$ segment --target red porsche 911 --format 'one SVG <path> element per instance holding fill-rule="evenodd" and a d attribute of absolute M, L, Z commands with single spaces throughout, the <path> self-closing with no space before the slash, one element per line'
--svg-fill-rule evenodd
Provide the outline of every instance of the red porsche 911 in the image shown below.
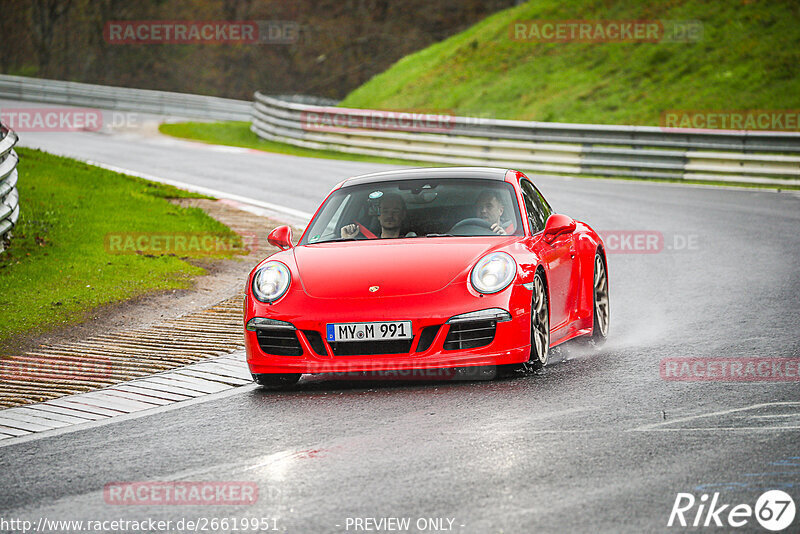
<path fill-rule="evenodd" d="M 390 171 L 348 178 L 336 186 L 315 214 L 295 247 L 287 225 L 271 231 L 268 241 L 282 250 L 258 264 L 249 276 L 245 298 L 245 336 L 248 365 L 256 383 L 267 386 L 292 385 L 305 373 L 334 373 L 467 368 L 485 366 L 529 370 L 546 366 L 551 348 L 579 336 L 600 344 L 608 335 L 609 307 L 607 267 L 602 238 L 586 224 L 554 212 L 532 182 L 521 172 L 505 169 L 452 167 Z"/>

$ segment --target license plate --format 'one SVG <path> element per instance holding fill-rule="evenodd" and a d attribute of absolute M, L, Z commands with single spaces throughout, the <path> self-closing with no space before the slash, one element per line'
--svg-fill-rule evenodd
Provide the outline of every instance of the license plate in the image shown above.
<path fill-rule="evenodd" d="M 329 342 L 352 341 L 365 341 L 405 339 L 412 339 L 411 321 L 390 321 L 388 322 L 348 323 L 343 323 L 327 324 L 327 339 Z"/>

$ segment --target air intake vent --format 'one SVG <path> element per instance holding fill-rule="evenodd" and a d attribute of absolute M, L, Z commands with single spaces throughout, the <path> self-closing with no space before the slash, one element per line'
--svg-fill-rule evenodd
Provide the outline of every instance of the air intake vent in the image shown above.
<path fill-rule="evenodd" d="M 303 333 L 306 337 L 309 343 L 313 349 L 318 355 L 323 356 L 327 356 L 327 355 L 322 337 L 320 333 L 316 331 L 312 330 L 303 330 Z"/>
<path fill-rule="evenodd" d="M 419 342 L 416 349 L 416 352 L 423 352 L 429 349 L 433 342 L 440 328 L 440 325 L 435 325 L 424 328 L 420 335 Z"/>
<path fill-rule="evenodd" d="M 485 346 L 491 343 L 494 339 L 496 328 L 496 321 L 480 321 L 459 323 L 450 325 L 450 329 L 444 343 L 444 349 L 449 350 L 470 349 Z"/>
<path fill-rule="evenodd" d="M 330 345 L 335 356 L 350 356 L 367 355 L 390 354 L 406 354 L 410 352 L 412 340 L 393 340 L 389 341 L 373 341 L 351 342 L 331 342 Z"/>
<path fill-rule="evenodd" d="M 266 354 L 286 356 L 299 356 L 303 354 L 303 351 L 297 336 L 295 329 L 260 327 L 256 331 L 258 342 L 261 349 Z"/>

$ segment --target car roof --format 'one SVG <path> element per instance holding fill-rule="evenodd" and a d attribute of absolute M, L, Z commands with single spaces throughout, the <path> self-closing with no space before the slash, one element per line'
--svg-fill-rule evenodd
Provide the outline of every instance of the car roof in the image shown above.
<path fill-rule="evenodd" d="M 342 182 L 341 187 L 346 187 L 375 182 L 420 179 L 460 178 L 467 179 L 479 179 L 504 180 L 508 170 L 507 168 L 473 167 L 445 167 L 443 168 L 417 168 L 396 170 L 373 173 L 351 177 Z"/>

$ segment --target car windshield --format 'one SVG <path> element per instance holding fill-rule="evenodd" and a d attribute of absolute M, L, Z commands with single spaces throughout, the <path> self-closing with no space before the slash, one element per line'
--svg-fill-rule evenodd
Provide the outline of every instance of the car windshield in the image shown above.
<path fill-rule="evenodd" d="M 363 239 L 394 238 L 420 238 L 519 235 L 523 234 L 518 204 L 511 184 L 497 180 L 447 178 L 376 182 L 343 187 L 333 193 L 327 200 L 303 236 L 300 245 Z"/>

